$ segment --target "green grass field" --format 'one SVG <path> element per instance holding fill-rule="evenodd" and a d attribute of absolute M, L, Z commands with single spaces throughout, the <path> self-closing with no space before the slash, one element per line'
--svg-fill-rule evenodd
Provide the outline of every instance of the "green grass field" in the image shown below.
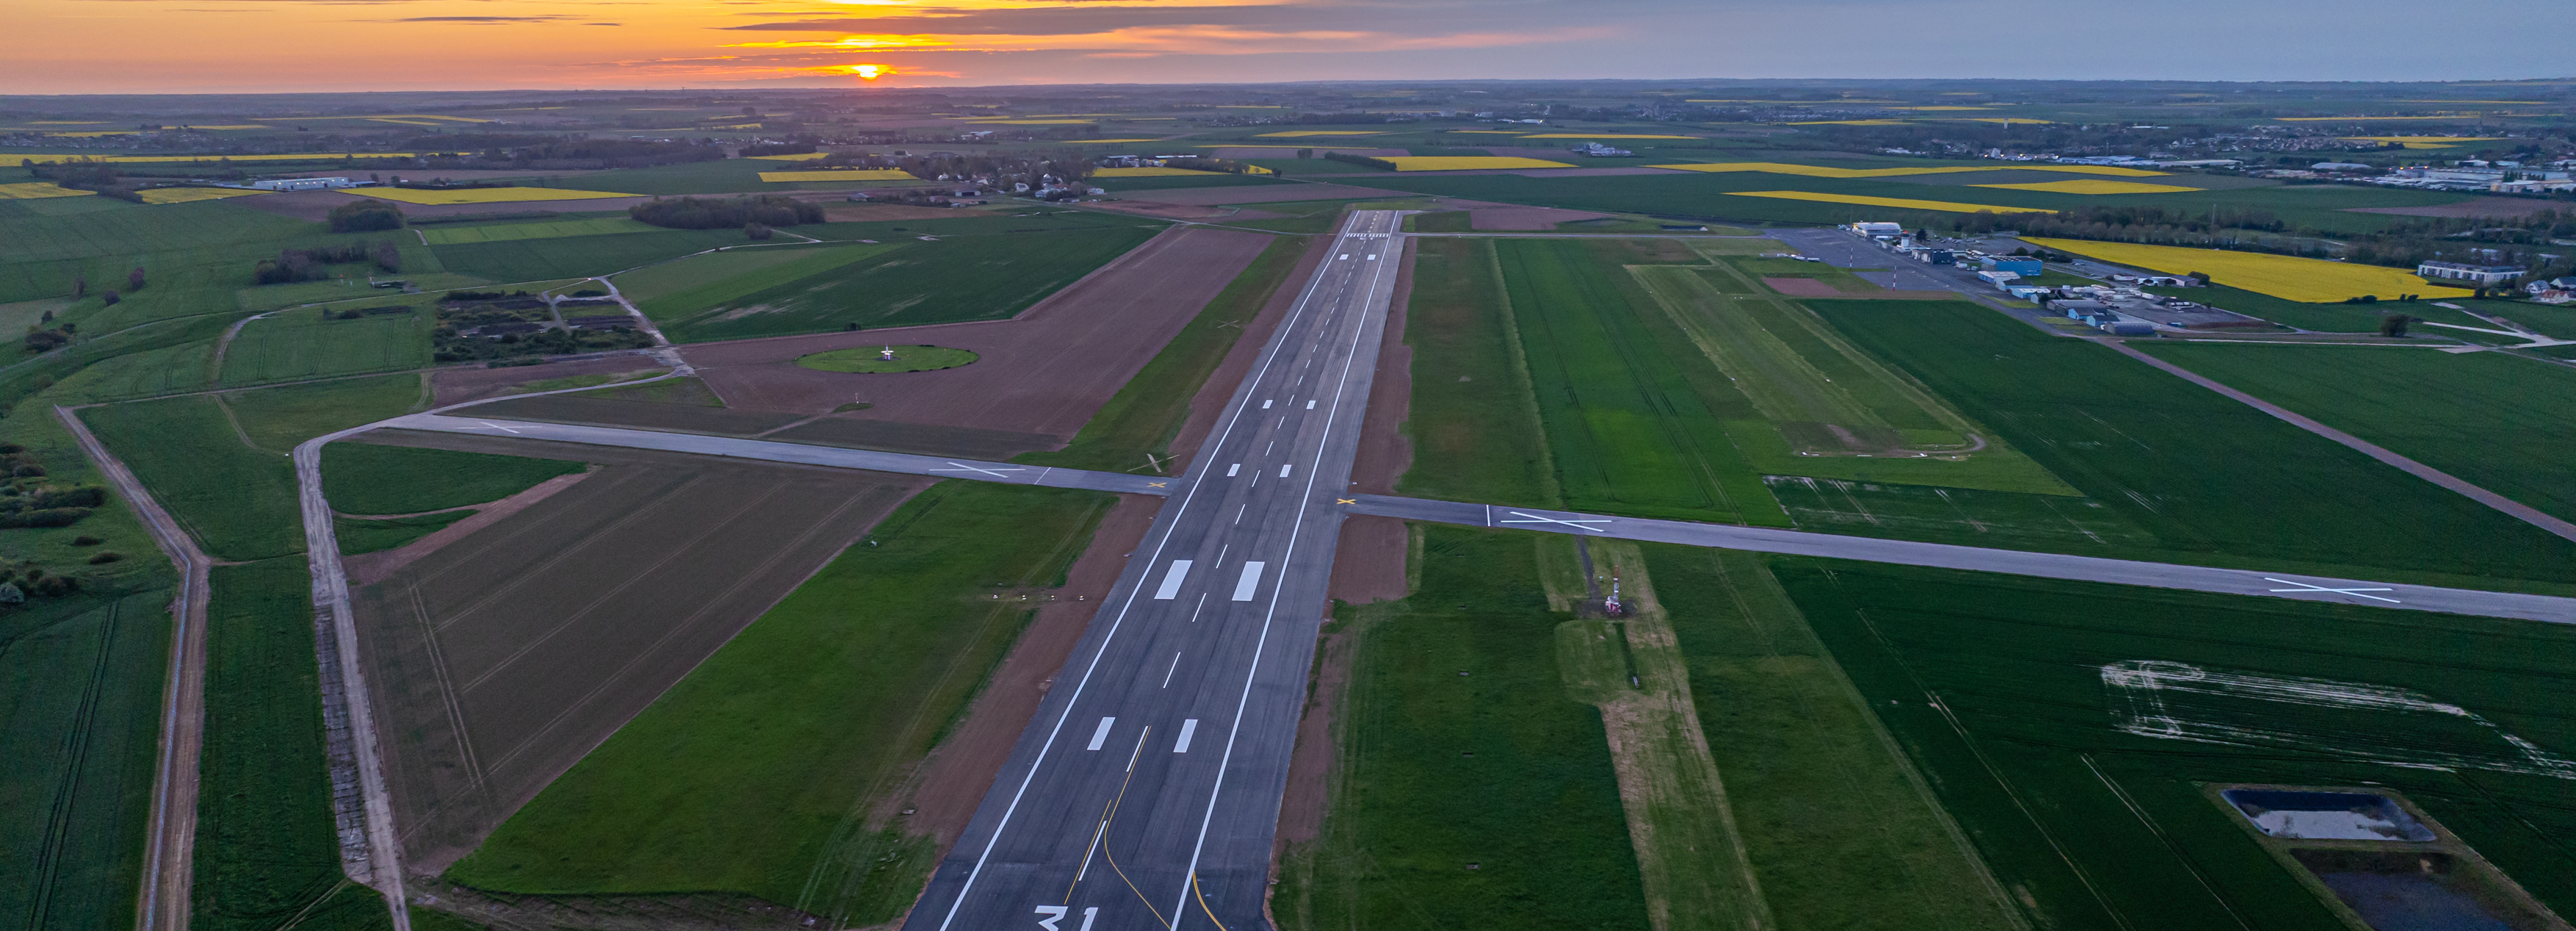
<path fill-rule="evenodd" d="M 1300 237 L 1278 237 L 1087 421 L 1064 450 L 1023 454 L 1013 461 L 1059 467 L 1122 471 L 1146 465 L 1146 454 L 1163 455 L 1190 412 L 1190 403 L 1273 293 L 1286 283 L 1308 243 Z"/>
<path fill-rule="evenodd" d="M 2154 341 L 2136 343 L 2142 350 L 2564 519 L 2576 519 L 2576 429 L 2566 413 L 2576 409 L 2576 371 L 2501 353 L 2452 354 L 2413 349 L 2193 344 Z"/>
<path fill-rule="evenodd" d="M 0 910 L 15 928 L 131 927 L 149 813 L 170 627 L 167 589 L 153 589 L 122 597 L 85 595 L 14 608 L 0 617 L 0 760 L 0 816 Z"/>
<path fill-rule="evenodd" d="M 842 330 L 852 322 L 866 328 L 1008 318 L 1149 239 L 1156 230 L 1138 227 L 1116 227 L 1012 235 L 966 236 L 892 246 L 839 246 L 815 254 L 811 271 L 800 261 L 792 279 L 786 266 L 745 274 L 639 304 L 675 342 L 697 342 Z"/>
<path fill-rule="evenodd" d="M 409 302 L 415 309 L 413 313 L 372 315 L 353 320 L 327 319 L 323 310 L 303 309 L 280 312 L 245 324 L 224 352 L 221 383 L 226 388 L 345 375 L 421 368 L 429 364 L 431 331 L 435 325 L 431 300 L 420 296 Z"/>
<path fill-rule="evenodd" d="M 1409 418 L 1402 427 L 1413 448 L 1416 464 L 1399 479 L 1397 489 L 1407 495 L 1475 501 L 1526 502 L 1533 506 L 1559 506 L 1562 502 L 1546 446 L 1526 439 L 1543 433 L 1510 311 L 1494 271 L 1494 246 L 1491 240 L 1416 239 L 1413 289 L 1408 297 L 1404 342 L 1414 351 Z"/>
<path fill-rule="evenodd" d="M 283 386 L 226 393 L 221 397 L 254 449 L 284 455 L 299 443 L 316 436 L 397 416 L 425 407 L 428 399 L 421 376 L 407 374 Z"/>
<path fill-rule="evenodd" d="M 1723 430 L 1720 411 L 1743 407 L 1743 398 L 1638 287 L 1617 269 L 1616 245 L 1565 240 L 1509 239 L 1496 242 L 1495 253 L 1545 429 L 1544 436 L 1567 507 L 1658 517 L 1785 526 L 1787 520 Z"/>
<path fill-rule="evenodd" d="M 310 577 L 301 557 L 212 569 L 206 698 L 191 927 L 208 931 L 266 931 L 277 928 L 375 929 L 392 927 L 382 897 L 344 879 L 334 826 L 316 657 Z"/>
<path fill-rule="evenodd" d="M 53 388 L 53 397 L 70 402 L 89 402 L 138 398 L 206 390 L 214 387 L 212 365 L 214 342 L 207 340 L 108 357 L 82 369 Z"/>
<path fill-rule="evenodd" d="M 501 283 L 529 282 L 605 275 L 654 262 L 725 246 L 744 245 L 750 242 L 738 229 L 714 230 L 670 230 L 557 238 L 465 243 L 433 246 L 433 251 L 446 270 Z"/>
<path fill-rule="evenodd" d="M 1670 545 L 1644 545 L 1654 596 L 1668 615 L 1688 669 L 1689 688 L 1744 851 L 1768 909 L 1782 928 L 1911 929 L 2004 927 L 2005 897 L 1952 827 L 1920 777 L 1881 731 L 1875 716 L 1755 554 Z"/>
<path fill-rule="evenodd" d="M 798 227 L 796 231 L 824 240 L 886 239 L 901 240 L 924 234 L 943 236 L 988 235 L 1116 228 L 1162 229 L 1169 224 L 1165 221 L 1129 215 L 1049 206 L 1016 203 L 984 208 L 955 210 L 950 216 L 922 219 L 843 222 Z"/>
<path fill-rule="evenodd" d="M 2108 546 L 2074 551 L 2297 571 L 2294 567 L 2372 567 L 2377 576 L 2405 573 L 2445 575 L 2458 584 L 2513 587 L 2525 580 L 2561 583 L 2576 579 L 2576 546 L 2240 404 L 2089 343 L 2052 337 L 2013 319 L 1963 302 L 1807 301 L 1847 338 L 1925 383 L 2091 499 L 2157 538 L 2152 553 Z"/>
<path fill-rule="evenodd" d="M 398 548 L 472 515 L 471 511 L 458 510 L 432 514 L 369 520 L 335 518 L 335 537 L 343 555 L 354 555 Z"/>
<path fill-rule="evenodd" d="M 1088 183 L 1114 193 L 1193 188 L 1266 186 L 1288 183 L 1275 178 L 1253 175 L 1211 174 L 1198 176 L 1154 176 L 1119 178 L 1093 178 Z"/>
<path fill-rule="evenodd" d="M 1338 609 L 1334 624 L 1351 638 L 1347 693 L 1334 725 L 1338 749 L 1322 836 L 1310 846 L 1287 851 L 1272 907 L 1283 927 L 1305 930 L 1452 928 L 1646 929 L 1649 925 L 1640 876 L 1600 713 L 1571 696 L 1555 633 L 1572 613 L 1552 610 L 1540 577 L 1540 546 L 1565 547 L 1561 538 L 1428 525 L 1418 558 L 1419 589 L 1407 599 Z"/>
<path fill-rule="evenodd" d="M 932 866 L 933 840 L 872 816 L 898 800 L 885 797 L 932 748 L 1035 613 L 1026 603 L 977 599 L 996 588 L 1056 587 L 1113 498 L 1099 493 L 948 481 L 916 497 L 846 552 L 731 641 L 501 826 L 479 849 L 449 869 L 448 878 L 477 888 L 533 893 L 740 891 L 827 916 L 839 926 L 867 926 L 897 918 L 910 906 Z"/>
<path fill-rule="evenodd" d="M 659 232 L 661 228 L 622 216 L 466 225 L 440 225 L 422 228 L 421 233 L 432 246 L 484 242 L 494 242 L 631 233 Z"/>
<path fill-rule="evenodd" d="M 248 561 L 300 552 L 303 546 L 292 467 L 284 455 L 256 451 L 243 444 L 213 396 L 194 396 L 89 408 L 80 412 L 83 419 L 108 449 L 123 461 L 209 554 L 220 559 Z"/>
<path fill-rule="evenodd" d="M 2576 907 L 2576 854 L 2564 841 L 2576 818 L 2566 799 L 2576 728 L 2562 711 L 2576 693 L 2564 671 L 2576 662 L 2576 629 L 2557 625 L 1841 562 L 1786 560 L 1774 564 L 1785 589 L 2034 925 L 2046 928 L 2184 928 L 2339 929 L 2346 926 L 2256 844 L 2240 818 L 2203 793 L 2209 783 L 2374 786 L 2400 791 L 2562 914 Z"/>
<path fill-rule="evenodd" d="M 497 501 L 554 477 L 584 471 L 580 462 L 343 441 L 325 445 L 322 451 L 323 489 L 334 510 L 346 514 L 375 515 L 413 514 Z"/>
<path fill-rule="evenodd" d="M 855 246 L 768 246 L 702 254 L 654 264 L 616 275 L 613 279 L 624 296 L 640 305 L 648 305 L 703 288 L 721 287 L 700 296 L 685 298 L 680 304 L 728 299 L 758 288 L 760 281 L 801 273 L 795 268 L 827 254 L 849 260 L 878 252 L 877 247 Z M 773 274 L 757 274 L 788 265 L 790 270 Z"/>

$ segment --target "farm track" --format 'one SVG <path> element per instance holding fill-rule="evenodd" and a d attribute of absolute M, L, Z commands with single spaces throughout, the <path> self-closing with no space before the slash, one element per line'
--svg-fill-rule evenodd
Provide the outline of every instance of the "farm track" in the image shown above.
<path fill-rule="evenodd" d="M 207 656 L 206 620 L 209 603 L 208 575 L 212 562 L 122 462 L 111 455 L 70 409 L 58 406 L 53 411 L 98 469 L 129 503 L 157 545 L 180 572 L 179 589 L 171 607 L 174 623 L 161 735 L 137 912 L 136 931 L 185 931 L 189 926 L 189 902 L 193 880 L 199 758 L 203 746 L 204 696 Z"/>

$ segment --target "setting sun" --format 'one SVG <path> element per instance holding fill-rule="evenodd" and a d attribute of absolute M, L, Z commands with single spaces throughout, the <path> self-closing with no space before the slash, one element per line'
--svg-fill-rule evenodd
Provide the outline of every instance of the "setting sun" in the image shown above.
<path fill-rule="evenodd" d="M 878 78 L 882 72 L 881 66 L 874 64 L 849 65 L 850 69 L 863 79 L 872 81 Z"/>

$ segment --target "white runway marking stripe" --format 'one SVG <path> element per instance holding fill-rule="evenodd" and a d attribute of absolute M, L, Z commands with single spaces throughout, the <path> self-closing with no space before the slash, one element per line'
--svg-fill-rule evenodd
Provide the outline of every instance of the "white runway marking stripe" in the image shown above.
<path fill-rule="evenodd" d="M 1239 472 L 1241 464 L 1235 463 L 1230 465 L 1228 472 L 1226 473 L 1227 477 L 1235 477 Z"/>
<path fill-rule="evenodd" d="M 1293 468 L 1293 464 L 1283 464 L 1279 474 L 1281 478 L 1285 478 L 1289 477 Z"/>
<path fill-rule="evenodd" d="M 1104 744 L 1113 727 L 1115 721 L 1115 717 L 1102 717 L 1087 749 L 1093 751 L 1100 750 Z"/>
<path fill-rule="evenodd" d="M 1179 734 L 1173 752 L 1178 753 L 1187 753 L 1198 724 L 1198 719 L 1186 719 Z"/>
<path fill-rule="evenodd" d="M 1171 600 L 1175 598 L 1193 562 L 1189 560 L 1173 560 L 1154 597 L 1157 600 Z"/>
<path fill-rule="evenodd" d="M 1266 410 L 1272 408 L 1272 400 L 1266 398 L 1262 403 L 1262 409 Z"/>
<path fill-rule="evenodd" d="M 1316 400 L 1311 399 L 1307 402 L 1305 410 L 1314 410 L 1316 405 Z"/>
<path fill-rule="evenodd" d="M 1261 561 L 1249 561 L 1244 564 L 1243 570 L 1231 599 L 1240 602 L 1252 600 L 1257 589 L 1266 563 Z"/>

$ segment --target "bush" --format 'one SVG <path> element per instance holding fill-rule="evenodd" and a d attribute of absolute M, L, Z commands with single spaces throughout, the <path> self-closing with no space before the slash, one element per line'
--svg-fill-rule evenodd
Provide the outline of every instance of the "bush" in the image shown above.
<path fill-rule="evenodd" d="M 824 222 L 823 209 L 818 205 L 778 195 L 754 195 L 729 199 L 705 199 L 686 197 L 670 200 L 659 199 L 629 208 L 630 216 L 647 224 L 678 229 L 720 229 L 757 223 L 774 227 Z"/>
<path fill-rule="evenodd" d="M 92 513 L 92 509 L 79 507 L 65 507 L 23 511 L 0 515 L 0 529 L 29 528 L 55 528 L 72 526 Z"/>
<path fill-rule="evenodd" d="M 23 590 L 13 583 L 0 583 L 0 604 L 16 605 L 25 603 L 27 597 Z"/>
<path fill-rule="evenodd" d="M 1382 159 L 1336 152 L 1327 152 L 1323 154 L 1324 159 L 1379 168 L 1389 170 L 1394 170 L 1398 167 L 1395 163 Z"/>
<path fill-rule="evenodd" d="M 396 205 L 382 200 L 364 199 L 345 204 L 330 211 L 328 217 L 332 232 L 361 232 L 397 229 L 403 227 L 403 215 Z"/>
<path fill-rule="evenodd" d="M 146 271 L 141 267 L 136 267 L 129 272 L 127 278 L 129 286 L 128 291 L 139 291 L 146 285 Z"/>
<path fill-rule="evenodd" d="M 746 238 L 753 240 L 766 240 L 771 239 L 774 233 L 771 227 L 754 222 L 745 225 L 743 231 Z"/>
<path fill-rule="evenodd" d="M 102 294 L 102 300 L 104 305 L 109 306 L 114 306 L 120 302 L 121 298 L 118 292 L 110 289 Z"/>
<path fill-rule="evenodd" d="M 101 538 L 84 534 L 76 537 L 72 540 L 72 545 L 82 547 L 97 545 L 105 541 Z"/>
<path fill-rule="evenodd" d="M 124 558 L 122 554 L 112 551 L 103 551 L 93 555 L 87 560 L 87 564 L 98 565 L 118 562 Z"/>

